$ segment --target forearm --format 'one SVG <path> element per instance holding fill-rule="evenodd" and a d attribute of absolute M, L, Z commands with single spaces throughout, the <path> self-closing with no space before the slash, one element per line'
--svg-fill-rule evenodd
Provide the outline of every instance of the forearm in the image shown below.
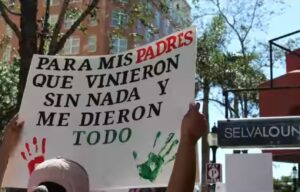
<path fill-rule="evenodd" d="M 2 144 L 0 147 L 0 186 L 1 188 L 4 176 L 7 166 L 9 158 L 9 153 L 7 148 Z"/>
<path fill-rule="evenodd" d="M 194 189 L 196 173 L 196 144 L 192 144 L 184 140 L 181 140 L 176 157 L 172 174 L 169 183 L 167 192 L 192 192 Z"/>

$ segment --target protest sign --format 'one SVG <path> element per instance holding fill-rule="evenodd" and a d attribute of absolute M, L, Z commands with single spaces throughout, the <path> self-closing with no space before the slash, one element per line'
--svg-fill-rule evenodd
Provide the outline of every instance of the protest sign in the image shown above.
<path fill-rule="evenodd" d="M 226 192 L 273 192 L 272 162 L 272 154 L 226 154 Z"/>
<path fill-rule="evenodd" d="M 26 187 L 27 181 L 35 166 L 46 159 L 54 158 L 59 156 L 73 160 L 82 165 L 89 173 L 91 189 L 108 189 L 117 188 L 165 186 L 169 179 L 178 144 L 181 121 L 188 108 L 188 104 L 193 101 L 196 54 L 196 41 L 195 28 L 188 28 L 145 46 L 114 55 L 96 56 L 54 56 L 34 55 L 29 73 L 21 107 L 19 114 L 20 118 L 25 120 L 24 135 L 17 151 L 10 161 L 5 177 L 5 186 Z"/>

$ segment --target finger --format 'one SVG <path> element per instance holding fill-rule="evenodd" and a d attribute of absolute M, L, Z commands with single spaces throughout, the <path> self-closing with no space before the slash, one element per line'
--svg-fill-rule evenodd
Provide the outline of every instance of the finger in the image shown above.
<path fill-rule="evenodd" d="M 14 115 L 10 121 L 13 122 L 15 122 L 18 118 L 18 113 Z"/>
<path fill-rule="evenodd" d="M 199 104 L 201 103 L 196 103 L 196 108 L 198 112 L 199 110 L 201 105 Z"/>
<path fill-rule="evenodd" d="M 193 107 L 193 103 L 189 103 L 189 108 L 185 115 L 185 117 L 191 112 Z"/>
<path fill-rule="evenodd" d="M 21 132 L 23 129 L 24 125 L 24 121 L 21 121 L 21 122 L 17 124 L 18 125 L 14 128 L 14 132 L 15 131 Z"/>
<path fill-rule="evenodd" d="M 18 115 L 17 113 L 14 117 L 12 117 L 7 125 L 7 128 L 10 128 L 17 123 Z"/>
<path fill-rule="evenodd" d="M 191 109 L 191 110 L 194 114 L 195 112 L 198 113 L 199 111 L 199 107 L 198 103 L 196 104 L 197 103 L 193 103 Z"/>

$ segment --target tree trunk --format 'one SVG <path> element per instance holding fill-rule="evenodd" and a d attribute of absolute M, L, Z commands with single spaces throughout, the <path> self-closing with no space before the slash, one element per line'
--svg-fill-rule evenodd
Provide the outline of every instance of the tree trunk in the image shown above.
<path fill-rule="evenodd" d="M 248 117 L 248 112 L 249 114 L 248 107 L 248 99 L 246 94 L 242 97 L 244 97 L 243 101 L 244 103 L 244 107 L 243 116 L 244 118 Z"/>
<path fill-rule="evenodd" d="M 33 54 L 37 53 L 37 23 L 36 25 L 37 17 L 37 7 L 38 3 L 37 0 L 28 0 L 26 1 L 20 1 L 21 5 L 21 19 L 20 23 L 21 33 L 21 39 L 19 39 L 19 52 L 21 60 L 20 63 L 19 81 L 18 90 L 19 90 L 18 97 L 17 109 L 19 109 L 21 102 L 26 83 L 28 73 L 33 55 Z"/>
<path fill-rule="evenodd" d="M 201 180 L 202 188 L 201 192 L 207 192 L 206 173 L 206 165 L 209 161 L 209 148 L 207 140 L 207 135 L 204 135 L 202 138 L 202 155 L 201 174 Z M 206 117 L 208 122 L 209 120 L 209 95 L 210 91 L 209 82 L 206 80 L 204 80 L 204 84 L 203 95 L 204 96 L 203 103 L 203 113 Z M 209 129 L 209 125 L 208 123 L 208 127 Z M 208 134 L 208 129 L 207 132 Z"/>
<path fill-rule="evenodd" d="M 19 39 L 19 53 L 21 58 L 20 65 L 19 80 L 18 91 L 19 89 L 18 98 L 17 108 L 16 110 L 18 111 L 20 106 L 27 79 L 27 76 L 33 55 L 37 50 L 37 37 L 36 39 L 37 31 L 37 23 L 36 25 L 37 17 L 37 0 L 31 0 L 23 1 L 25 0 L 21 1 L 20 0 L 21 6 L 21 19 L 20 26 L 22 30 L 21 31 L 21 39 Z M 8 191 L 6 192 L 13 192 L 22 191 L 19 189 L 15 189 L 11 188 L 6 190 Z M 27 190 L 22 190 L 25 191 Z"/>
<path fill-rule="evenodd" d="M 236 92 L 234 95 L 234 100 L 233 107 L 234 111 L 235 115 L 234 113 L 234 118 L 239 118 L 239 96 Z"/>

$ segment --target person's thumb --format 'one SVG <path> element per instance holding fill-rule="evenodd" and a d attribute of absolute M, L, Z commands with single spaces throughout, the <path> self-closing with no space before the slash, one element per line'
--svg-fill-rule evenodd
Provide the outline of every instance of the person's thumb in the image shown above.
<path fill-rule="evenodd" d="M 201 105 L 199 104 L 201 103 L 196 103 L 196 110 L 199 111 Z"/>

